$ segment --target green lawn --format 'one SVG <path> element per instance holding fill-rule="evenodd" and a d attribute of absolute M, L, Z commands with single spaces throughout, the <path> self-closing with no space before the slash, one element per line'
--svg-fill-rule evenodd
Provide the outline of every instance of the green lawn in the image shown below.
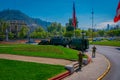
<path fill-rule="evenodd" d="M 98 41 L 94 42 L 91 42 L 91 44 L 101 45 L 110 46 L 115 46 L 120 47 L 120 41 Z"/>
<path fill-rule="evenodd" d="M 63 66 L 55 65 L 42 64 L 27 62 L 18 61 L 10 60 L 0 59 L 0 80 L 47 80 L 47 79 L 52 77 L 60 73 L 65 71 L 64 67 Z"/>
<path fill-rule="evenodd" d="M 35 45 L 21 44 L 16 44 L 10 45 L 6 44 L 8 45 L 2 44 L 0 46 L 0 53 L 11 54 L 23 55 L 30 56 L 35 56 L 54 58 L 59 58 L 73 60 L 77 60 L 78 56 L 77 57 L 78 52 L 79 51 L 67 48 L 60 46 L 45 45 Z"/>

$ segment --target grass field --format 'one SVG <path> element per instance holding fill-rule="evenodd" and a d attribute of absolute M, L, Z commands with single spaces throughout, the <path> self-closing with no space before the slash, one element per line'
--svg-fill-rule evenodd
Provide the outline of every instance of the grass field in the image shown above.
<path fill-rule="evenodd" d="M 55 65 L 42 64 L 34 63 L 26 62 L 18 61 L 10 60 L 0 59 L 0 80 L 47 80 L 47 79 L 52 77 L 60 73 L 65 71 L 64 67 L 63 66 Z"/>
<path fill-rule="evenodd" d="M 45 45 L 36 45 L 22 44 L 16 44 L 12 45 L 6 44 L 0 44 L 0 53 L 9 54 L 25 55 L 28 56 L 35 56 L 54 58 L 59 58 L 73 60 L 77 60 L 78 58 L 77 53 L 78 55 L 78 51 L 76 50 L 71 49 L 60 46 Z"/>
<path fill-rule="evenodd" d="M 109 46 L 113 46 L 120 47 L 120 41 L 98 41 L 94 42 L 91 42 L 91 44 L 102 45 Z"/>

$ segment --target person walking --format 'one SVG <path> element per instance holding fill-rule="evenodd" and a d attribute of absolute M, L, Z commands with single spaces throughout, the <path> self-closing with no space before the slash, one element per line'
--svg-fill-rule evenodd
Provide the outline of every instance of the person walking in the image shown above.
<path fill-rule="evenodd" d="M 79 66 L 79 70 L 81 70 L 82 66 L 82 54 L 81 50 L 78 54 L 78 60 Z"/>
<path fill-rule="evenodd" d="M 95 44 L 92 48 L 92 58 L 95 58 L 96 49 L 97 49 L 95 46 Z"/>

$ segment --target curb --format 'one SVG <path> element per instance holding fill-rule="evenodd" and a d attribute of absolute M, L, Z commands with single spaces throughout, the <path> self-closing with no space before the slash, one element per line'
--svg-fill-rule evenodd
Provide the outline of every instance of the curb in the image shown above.
<path fill-rule="evenodd" d="M 72 73 L 69 71 L 65 71 L 67 72 L 64 72 L 53 77 L 47 80 L 60 80 L 70 75 Z"/>
<path fill-rule="evenodd" d="M 92 61 L 91 57 L 87 54 L 86 54 L 88 58 L 88 64 Z"/>
<path fill-rule="evenodd" d="M 108 64 L 108 66 L 104 73 L 99 77 L 98 78 L 97 80 L 101 80 L 106 76 L 109 71 L 111 67 L 111 63 L 110 62 L 107 58 L 107 57 L 104 56 Z"/>
<path fill-rule="evenodd" d="M 53 77 L 48 79 L 49 80 L 60 80 L 72 74 L 70 71 L 65 71 L 67 72 L 64 72 Z M 87 61 L 88 61 L 87 66 L 92 60 L 89 55 L 86 54 L 88 58 Z"/>

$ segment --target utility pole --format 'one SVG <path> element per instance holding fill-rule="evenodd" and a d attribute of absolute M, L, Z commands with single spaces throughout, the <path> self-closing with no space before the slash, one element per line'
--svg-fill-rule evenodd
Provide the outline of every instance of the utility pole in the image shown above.
<path fill-rule="evenodd" d="M 92 13 L 91 11 L 92 17 L 92 43 L 93 41 L 93 31 L 94 19 L 94 12 L 92 7 Z"/>

